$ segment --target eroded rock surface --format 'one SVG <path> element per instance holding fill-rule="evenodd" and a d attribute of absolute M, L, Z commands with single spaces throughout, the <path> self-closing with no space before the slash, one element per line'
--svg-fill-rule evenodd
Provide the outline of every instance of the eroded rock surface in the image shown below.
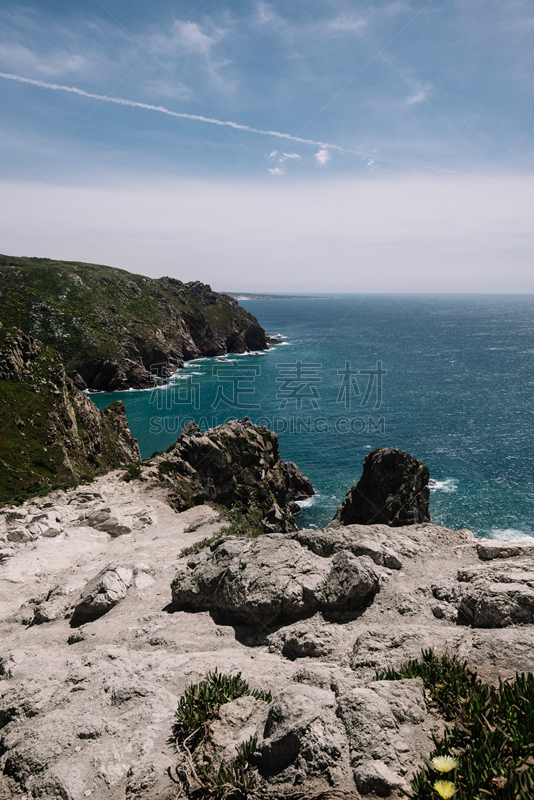
<path fill-rule="evenodd" d="M 173 604 L 177 607 L 208 609 L 216 612 L 225 620 L 261 624 L 307 616 L 319 610 L 355 609 L 373 598 L 379 587 L 378 576 L 370 559 L 366 556 L 356 557 L 346 550 L 340 551 L 330 558 L 317 556 L 299 543 L 280 534 L 269 534 L 253 540 L 230 538 L 220 539 L 208 548 L 189 558 L 184 569 L 179 571 L 172 583 Z"/>
<path fill-rule="evenodd" d="M 382 524 L 271 534 L 251 540 L 223 537 L 215 547 L 182 558 L 181 549 L 221 531 L 220 512 L 203 505 L 178 513 L 169 505 L 170 484 L 160 482 L 154 466 L 142 466 L 143 481 L 122 482 L 122 470 L 99 478 L 88 486 L 48 495 L 1 514 L 0 552 L 7 554 L 0 564 L 0 798 L 32 800 L 174 800 L 183 757 L 171 741 L 177 697 L 212 670 L 244 677 L 252 687 L 272 692 L 272 704 L 245 697 L 226 705 L 211 726 L 201 757 L 216 770 L 230 764 L 240 743 L 257 736 L 258 789 L 272 799 L 299 791 L 341 798 L 389 796 L 397 800 L 432 745 L 428 735 L 441 733 L 443 724 L 427 701 L 419 681 L 374 681 L 376 669 L 398 666 L 429 648 L 465 659 L 486 680 L 505 679 L 532 668 L 534 623 L 515 621 L 508 605 L 488 616 L 480 598 L 501 596 L 490 587 L 507 587 L 506 603 L 529 597 L 534 585 L 534 559 L 528 545 L 495 545 L 475 539 L 469 531 L 453 531 L 427 523 L 395 527 Z M 100 602 L 119 588 L 102 615 L 72 626 L 72 614 L 83 600 Z M 171 606 L 171 585 L 178 575 L 185 579 L 191 602 L 188 611 Z M 100 525 L 113 517 L 130 529 L 118 536 Z M 462 610 L 473 598 L 475 612 L 470 621 Z M 213 613 L 220 602 L 232 619 Z M 477 623 L 494 624 L 498 620 L 504 627 L 477 627 Z M 507 556 L 486 557 L 492 548 Z"/>
<path fill-rule="evenodd" d="M 294 463 L 280 461 L 278 436 L 262 426 L 255 425 L 245 418 L 240 421 L 234 420 L 204 432 L 193 422 L 188 423 L 181 432 L 174 447 L 166 453 L 151 459 L 148 463 L 157 467 L 160 475 L 174 490 L 174 504 L 177 510 L 183 510 L 194 503 L 215 502 L 230 507 L 236 506 L 246 512 L 254 515 L 262 529 L 270 532 L 296 530 L 291 505 L 314 494 L 312 484 Z"/>

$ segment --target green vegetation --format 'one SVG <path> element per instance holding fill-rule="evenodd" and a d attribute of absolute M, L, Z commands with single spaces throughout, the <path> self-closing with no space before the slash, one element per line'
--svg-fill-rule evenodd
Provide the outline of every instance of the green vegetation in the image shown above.
<path fill-rule="evenodd" d="M 164 475 L 171 474 L 175 471 L 175 462 L 170 461 L 166 460 L 161 462 L 157 465 L 157 469 L 160 476 Z"/>
<path fill-rule="evenodd" d="M 61 353 L 68 373 L 96 373 L 105 360 L 119 364 L 136 352 L 145 367 L 166 360 L 165 349 L 185 356 L 191 333 L 199 350 L 206 355 L 215 355 L 214 340 L 218 338 L 223 341 L 236 330 L 245 330 L 258 321 L 228 296 L 212 293 L 209 287 L 197 282 L 186 284 L 170 278 L 151 279 L 119 269 L 101 265 L 0 255 L 0 321 L 6 326 L 16 326 Z"/>
<path fill-rule="evenodd" d="M 222 705 L 243 696 L 250 696 L 268 703 L 272 701 L 271 693 L 251 689 L 240 673 L 234 676 L 227 676 L 216 671 L 208 673 L 206 680 L 190 685 L 179 700 L 173 732 L 178 746 L 183 748 L 189 757 L 183 779 L 186 785 L 190 784 L 190 779 L 194 776 L 197 782 L 202 781 L 201 797 L 245 797 L 253 785 L 254 768 L 252 762 L 257 743 L 256 738 L 252 737 L 237 748 L 236 758 L 227 766 L 215 774 L 208 763 L 198 768 L 200 775 L 195 771 L 194 760 L 195 753 L 206 739 L 210 722 L 217 719 Z"/>
<path fill-rule="evenodd" d="M 421 660 L 411 661 L 397 671 L 390 669 L 377 671 L 376 680 L 394 680 L 419 676 L 423 679 L 425 687 L 447 720 L 453 723 L 441 739 L 433 737 L 435 748 L 434 758 L 426 762 L 426 767 L 417 773 L 412 781 L 412 791 L 406 794 L 412 800 L 434 800 L 438 797 L 446 798 L 454 796 L 458 800 L 472 800 L 476 798 L 492 798 L 496 800 L 532 800 L 534 789 L 534 678 L 532 674 L 517 674 L 514 683 L 500 683 L 497 688 L 483 683 L 475 672 L 464 662 L 445 656 L 438 658 L 430 650 L 423 651 Z M 446 761 L 439 757 L 450 757 L 454 761 Z"/>
<path fill-rule="evenodd" d="M 124 445 L 120 431 L 114 424 L 116 419 L 113 412 L 123 408 L 122 404 L 113 404 L 101 413 L 84 394 L 74 389 L 66 378 L 61 358 L 53 349 L 23 335 L 17 329 L 1 327 L 0 335 L 0 503 L 22 503 L 28 498 L 45 494 L 54 488 L 66 489 L 92 480 L 95 476 L 121 464 L 124 460 L 124 453 L 118 445 Z"/>
<path fill-rule="evenodd" d="M 135 479 L 141 479 L 141 462 L 132 462 L 124 466 L 125 471 L 121 477 L 121 481 L 129 482 Z"/>
<path fill-rule="evenodd" d="M 224 526 L 218 531 L 211 536 L 203 539 L 181 550 L 180 557 L 183 557 L 199 551 L 205 547 L 209 546 L 219 539 L 224 536 L 234 536 L 244 538 L 257 538 L 265 533 L 261 525 L 261 521 L 263 517 L 263 512 L 257 509 L 253 509 L 245 511 L 236 506 L 232 508 L 213 503 L 209 504 L 218 511 L 222 517 L 231 523 Z"/>
<path fill-rule="evenodd" d="M 242 679 L 240 671 L 236 676 L 228 676 L 216 671 L 209 672 L 206 680 L 189 686 L 179 701 L 176 716 L 178 723 L 177 733 L 199 731 L 203 725 L 213 719 L 217 718 L 220 707 L 224 704 L 246 695 L 251 696 L 269 703 L 272 699 L 271 694 L 258 690 L 252 690 L 246 681 Z"/>

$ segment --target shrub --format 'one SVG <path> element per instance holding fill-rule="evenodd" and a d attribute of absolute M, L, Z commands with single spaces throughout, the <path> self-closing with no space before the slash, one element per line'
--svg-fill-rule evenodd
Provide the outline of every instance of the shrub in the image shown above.
<path fill-rule="evenodd" d="M 194 762 L 194 751 L 201 745 L 210 722 L 217 718 L 222 705 L 243 696 L 248 695 L 269 703 L 272 699 L 271 693 L 251 689 L 240 673 L 234 676 L 227 676 L 216 671 L 208 673 L 206 680 L 190 685 L 179 700 L 174 731 L 178 746 L 183 748 L 187 754 L 186 767 L 180 776 L 186 789 L 192 784 L 191 777 L 195 778 L 197 792 L 199 780 L 203 784 L 198 796 L 218 798 L 234 797 L 239 798 L 247 797 L 253 786 L 255 777 L 253 759 L 257 744 L 256 738 L 252 737 L 238 746 L 236 756 L 230 764 L 216 774 L 207 766 L 201 766 L 196 773 Z"/>
<path fill-rule="evenodd" d="M 436 800 L 436 794 L 444 798 L 454 795 L 457 800 L 471 800 L 484 797 L 488 800 L 532 800 L 534 789 L 534 738 L 532 734 L 534 715 L 534 677 L 531 673 L 517 675 L 512 683 L 499 682 L 498 688 L 484 684 L 467 663 L 445 656 L 438 659 L 431 650 L 423 651 L 421 660 L 409 662 L 397 671 L 389 669 L 376 672 L 376 680 L 393 680 L 418 676 L 422 677 L 425 687 L 447 720 L 454 722 L 441 739 L 432 737 L 435 748 L 434 757 L 412 779 L 412 791 L 404 793 L 412 800 Z M 453 766 L 453 760 L 447 764 L 439 757 L 452 757 L 458 764 Z M 452 766 L 445 773 L 441 766 Z"/>
<path fill-rule="evenodd" d="M 206 722 L 217 717 L 221 705 L 232 701 L 242 696 L 249 695 L 266 702 L 271 702 L 272 696 L 268 693 L 251 689 L 246 681 L 241 678 L 241 672 L 234 676 L 228 676 L 216 671 L 207 674 L 207 679 L 197 684 L 191 684 L 179 700 L 178 708 L 175 715 L 178 721 L 178 736 L 182 729 L 190 733 L 200 729 Z"/>
<path fill-rule="evenodd" d="M 141 466 L 140 462 L 133 462 L 128 464 L 124 466 L 125 471 L 121 477 L 121 480 L 128 482 L 134 479 L 141 479 Z"/>

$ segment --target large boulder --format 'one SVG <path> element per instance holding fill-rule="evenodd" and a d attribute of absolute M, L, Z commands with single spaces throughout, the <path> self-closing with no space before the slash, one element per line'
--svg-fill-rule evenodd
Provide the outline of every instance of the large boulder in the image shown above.
<path fill-rule="evenodd" d="M 401 526 L 429 522 L 429 470 L 423 463 L 404 451 L 389 447 L 372 451 L 365 457 L 362 476 L 356 485 L 349 490 L 344 501 L 338 508 L 330 526 L 335 527 L 342 525 L 362 524 L 367 525 L 379 523 L 395 526 Z"/>
<path fill-rule="evenodd" d="M 258 730 L 259 773 L 271 783 L 274 776 L 297 783 L 305 781 L 308 792 L 317 780 L 338 788 L 345 787 L 348 791 L 352 786 L 349 752 L 344 726 L 336 714 L 336 699 L 332 692 L 306 685 L 296 685 L 281 692 L 269 707 L 265 722 Z"/>
<path fill-rule="evenodd" d="M 486 628 L 494 628 L 507 627 L 514 624 L 534 623 L 534 589 L 528 583 L 520 582 L 515 583 L 478 581 L 463 593 L 458 607 L 459 619 L 475 627 Z"/>
<path fill-rule="evenodd" d="M 338 552 L 331 558 L 320 557 L 290 538 L 279 534 L 268 534 L 252 540 L 224 538 L 190 558 L 185 566 L 178 572 L 171 585 L 173 603 L 176 607 L 217 611 L 221 617 L 251 624 L 262 624 L 308 616 L 319 610 L 353 609 L 363 605 L 375 595 L 379 587 L 379 578 L 372 561 L 366 556 L 356 557 L 346 550 Z"/>
<path fill-rule="evenodd" d="M 152 460 L 163 479 L 171 484 L 174 490 L 174 506 L 180 511 L 192 505 L 213 502 L 250 514 L 265 532 L 288 532 L 296 529 L 290 505 L 314 494 L 311 483 L 294 463 L 280 461 L 278 436 L 263 426 L 254 425 L 245 417 L 242 421 L 234 420 L 204 432 L 193 422 L 188 423 L 181 432 L 173 448 Z"/>

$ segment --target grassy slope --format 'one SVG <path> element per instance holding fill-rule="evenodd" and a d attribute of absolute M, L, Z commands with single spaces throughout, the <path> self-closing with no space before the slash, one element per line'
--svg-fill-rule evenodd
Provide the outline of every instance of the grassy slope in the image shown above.
<path fill-rule="evenodd" d="M 85 362 L 141 356 L 146 365 L 161 348 L 161 337 L 156 337 L 156 330 L 162 331 L 170 346 L 180 353 L 188 333 L 193 329 L 195 342 L 202 348 L 208 347 L 213 336 L 227 337 L 234 329 L 245 329 L 257 321 L 229 297 L 212 293 L 207 286 L 197 283 L 184 284 L 169 278 L 154 280 L 118 269 L 100 265 L 0 255 L 0 319 L 6 326 L 14 325 L 61 352 L 68 372 L 76 370 Z"/>
<path fill-rule="evenodd" d="M 25 369 L 16 376 L 18 380 L 0 379 L 0 504 L 16 502 L 59 486 L 65 487 L 89 479 L 95 474 L 125 463 L 129 459 L 124 455 L 121 445 L 122 435 L 118 432 L 114 423 L 113 406 L 101 413 L 87 397 L 66 382 L 61 358 L 52 348 L 41 346 L 39 354 L 27 361 Z M 17 329 L 1 328 L 0 333 L 0 358 L 4 367 L 13 342 L 18 336 Z"/>

